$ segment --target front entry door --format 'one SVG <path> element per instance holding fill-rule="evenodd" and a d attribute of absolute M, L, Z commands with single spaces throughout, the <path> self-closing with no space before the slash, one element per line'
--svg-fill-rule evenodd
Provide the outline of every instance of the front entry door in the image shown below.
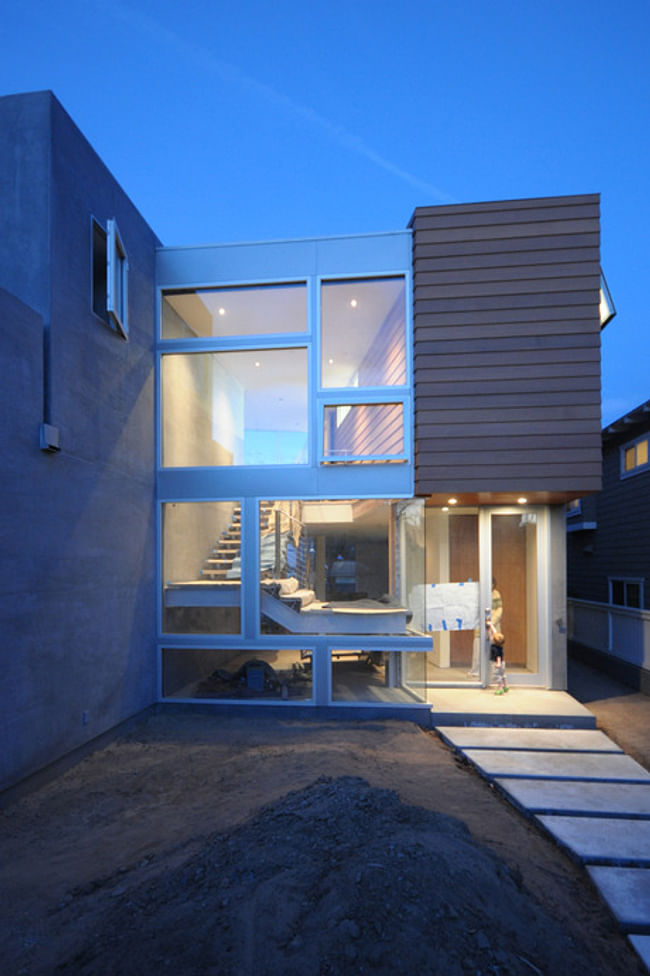
<path fill-rule="evenodd" d="M 500 626 L 506 637 L 505 653 L 509 677 L 538 684 L 543 657 L 540 653 L 540 588 L 543 547 L 540 541 L 545 511 L 528 509 L 426 508 L 426 555 L 427 609 L 433 649 L 426 655 L 426 685 L 489 684 L 491 676 L 485 616 L 498 606 L 503 610 Z"/>
<path fill-rule="evenodd" d="M 490 513 L 489 524 L 490 572 L 495 602 L 501 605 L 502 614 L 499 628 L 505 636 L 505 659 L 509 677 L 538 675 L 540 671 L 540 606 L 540 545 L 539 541 L 540 513 L 528 510 L 512 512 L 495 510 Z"/>

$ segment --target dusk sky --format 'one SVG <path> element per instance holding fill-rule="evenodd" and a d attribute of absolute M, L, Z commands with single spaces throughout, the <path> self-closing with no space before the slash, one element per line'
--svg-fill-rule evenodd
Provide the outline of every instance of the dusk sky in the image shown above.
<path fill-rule="evenodd" d="M 333 0 L 323 3 L 199 0 L 24 0 L 4 7 L 1 26 L 0 94 L 51 88 L 164 243 L 174 245 L 371 232 L 404 228 L 417 205 L 598 192 L 602 195 L 602 263 L 618 313 L 603 334 L 603 424 L 650 398 L 650 321 L 646 302 L 650 256 L 650 0 L 491 0 L 423 1 Z"/>

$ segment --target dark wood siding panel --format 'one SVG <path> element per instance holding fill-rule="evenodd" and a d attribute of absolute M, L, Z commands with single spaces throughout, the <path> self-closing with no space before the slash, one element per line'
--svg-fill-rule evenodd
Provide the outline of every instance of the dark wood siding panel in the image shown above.
<path fill-rule="evenodd" d="M 414 267 L 416 272 L 436 274 L 447 270 L 451 275 L 474 271 L 478 274 L 485 269 L 492 269 L 492 274 L 499 277 L 510 275 L 509 268 L 521 268 L 522 272 L 530 265 L 535 265 L 540 275 L 546 273 L 546 266 L 557 269 L 557 274 L 572 274 L 576 265 L 582 265 L 588 270 L 591 266 L 590 262 L 599 260 L 598 247 L 568 247 L 543 250 L 521 250 L 493 253 L 480 252 L 473 254 L 459 253 L 450 256 L 446 254 L 435 257 L 422 254 L 414 254 Z"/>
<path fill-rule="evenodd" d="M 538 277 L 530 277 L 530 270 L 526 268 L 526 277 L 521 277 L 514 273 L 510 273 L 510 280 L 490 280 L 484 271 L 480 278 L 470 273 L 464 275 L 464 280 L 445 283 L 445 276 L 436 276 L 436 280 L 431 281 L 429 273 L 418 275 L 419 282 L 414 295 L 416 301 L 439 300 L 447 297 L 464 299 L 471 296 L 489 296 L 534 295 L 544 292 L 561 293 L 569 290 L 578 294 L 585 292 L 592 296 L 594 289 L 599 289 L 600 275 L 580 276 L 547 277 L 543 275 Z"/>
<path fill-rule="evenodd" d="M 514 209 L 507 206 L 487 211 L 480 209 L 462 211 L 449 211 L 445 214 L 435 214 L 435 229 L 449 229 L 486 226 L 491 229 L 506 226 L 521 224 L 562 224 L 570 222 L 580 226 L 589 219 L 599 221 L 599 203 L 571 205 L 546 205 L 542 202 L 540 206 L 521 209 Z M 431 221 L 416 218 L 415 229 L 429 229 Z"/>
<path fill-rule="evenodd" d="M 591 334 L 585 335 L 554 331 L 547 336 L 539 335 L 539 330 L 533 335 L 523 335 L 516 331 L 509 335 L 493 335 L 485 336 L 484 332 L 475 337 L 468 352 L 468 341 L 456 337 L 452 329 L 449 338 L 438 339 L 429 343 L 425 340 L 421 340 L 418 347 L 420 356 L 436 354 L 442 355 L 459 353 L 465 355 L 472 355 L 480 352 L 491 353 L 505 353 L 511 350 L 528 350 L 545 349 L 564 350 L 575 347 L 590 350 L 600 350 L 600 336 Z"/>
<path fill-rule="evenodd" d="M 593 274 L 593 263 L 589 261 L 566 262 L 559 264 L 555 261 L 546 263 L 541 266 L 534 264 L 511 263 L 507 266 L 491 266 L 457 267 L 440 269 L 428 267 L 434 262 L 422 261 L 417 264 L 419 287 L 452 287 L 456 282 L 466 286 L 480 287 L 481 283 L 497 289 L 499 281 L 509 285 L 519 284 L 522 288 L 526 281 L 540 281 L 545 278 L 575 278 Z M 589 281 L 588 287 L 593 287 L 593 281 Z"/>
<path fill-rule="evenodd" d="M 555 251 L 560 248 L 599 248 L 599 233 L 595 232 L 569 233 L 559 235 L 520 237 L 495 239 L 487 250 L 485 240 L 472 241 L 426 242 L 416 238 L 414 253 L 414 259 L 484 254 L 488 249 L 490 253 L 523 252 L 534 250 L 542 250 Z"/>
<path fill-rule="evenodd" d="M 597 490 L 600 480 L 599 198 L 595 195 L 469 205 L 419 208 L 414 215 L 414 378 L 415 394 L 416 490 L 423 495 L 442 491 L 509 492 L 523 489 L 544 491 Z"/>
<path fill-rule="evenodd" d="M 528 238 L 530 234 L 530 223 L 514 224 L 500 223 L 494 224 L 488 223 L 476 226 L 452 227 L 436 225 L 419 231 L 420 241 L 423 245 L 447 242 L 490 241 L 517 238 Z M 553 238 L 557 235 L 594 233 L 597 222 L 592 217 L 584 220 L 558 220 L 538 223 L 540 237 Z"/>
<path fill-rule="evenodd" d="M 520 210 L 531 211 L 543 206 L 550 208 L 556 206 L 571 207 L 575 205 L 599 205 L 599 194 L 582 194 L 578 196 L 565 196 L 534 198 L 522 198 L 510 200 L 490 201 L 475 203 L 451 204 L 418 207 L 412 217 L 409 226 L 414 226 L 417 220 L 429 217 L 443 217 L 449 214 L 473 213 L 477 211 L 488 213 L 506 210 L 515 212 Z"/>

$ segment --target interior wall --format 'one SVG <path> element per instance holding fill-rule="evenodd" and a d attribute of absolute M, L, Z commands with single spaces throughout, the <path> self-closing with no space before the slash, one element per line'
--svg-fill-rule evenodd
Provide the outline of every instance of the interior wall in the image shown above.
<path fill-rule="evenodd" d="M 213 374 L 213 359 L 208 355 L 192 355 L 174 355 L 163 357 L 162 378 L 163 464 L 167 466 L 233 465 L 234 458 L 237 418 L 233 416 L 231 444 L 225 445 L 216 440 L 213 419 L 215 395 L 228 401 L 221 404 L 222 425 L 224 412 L 235 398 L 235 408 L 241 394 L 234 390 L 224 390 L 223 377 L 215 394 L 215 378 Z M 241 440 L 243 431 L 238 433 Z"/>
<path fill-rule="evenodd" d="M 198 578 L 204 562 L 213 547 L 230 524 L 235 507 L 234 503 L 220 502 L 176 503 L 172 502 L 165 505 L 163 509 L 163 584 L 167 581 L 186 581 Z"/>

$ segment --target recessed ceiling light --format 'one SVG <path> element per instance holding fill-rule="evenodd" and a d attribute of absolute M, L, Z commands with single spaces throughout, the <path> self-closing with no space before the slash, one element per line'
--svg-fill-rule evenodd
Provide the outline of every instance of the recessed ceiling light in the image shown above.
<path fill-rule="evenodd" d="M 522 505 L 526 504 L 528 500 L 527 498 L 522 496 L 517 499 L 518 504 Z"/>
<path fill-rule="evenodd" d="M 456 505 L 458 501 L 455 497 L 453 497 L 448 499 L 448 504 L 454 506 L 452 505 Z"/>
<path fill-rule="evenodd" d="M 223 307 L 219 307 L 218 310 L 218 315 L 221 316 L 225 316 L 226 312 L 226 309 Z"/>
<path fill-rule="evenodd" d="M 255 361 L 255 367 L 260 367 L 261 364 L 260 361 Z"/>
<path fill-rule="evenodd" d="M 334 363 L 334 359 L 329 357 L 328 362 L 329 365 L 333 365 Z"/>
<path fill-rule="evenodd" d="M 352 298 L 349 303 L 350 307 L 355 309 L 358 305 L 358 301 L 356 298 Z"/>

